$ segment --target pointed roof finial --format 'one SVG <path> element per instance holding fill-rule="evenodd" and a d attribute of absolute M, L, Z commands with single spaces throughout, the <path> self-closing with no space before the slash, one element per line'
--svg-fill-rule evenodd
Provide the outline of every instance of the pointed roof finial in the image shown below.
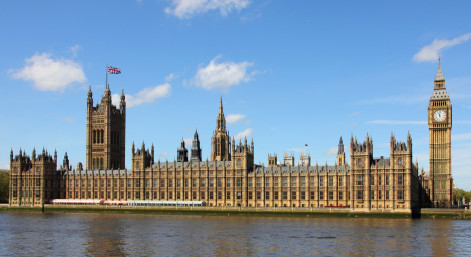
<path fill-rule="evenodd" d="M 435 79 L 435 81 L 444 81 L 445 79 L 441 69 L 441 56 L 439 53 L 439 63 L 437 73 Z"/>
<path fill-rule="evenodd" d="M 223 113 L 223 105 L 222 100 L 222 96 L 221 94 L 220 101 L 220 111 L 218 112 Z"/>

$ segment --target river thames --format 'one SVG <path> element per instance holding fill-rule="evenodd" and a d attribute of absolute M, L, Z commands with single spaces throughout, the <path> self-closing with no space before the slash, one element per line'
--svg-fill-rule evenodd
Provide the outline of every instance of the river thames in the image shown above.
<path fill-rule="evenodd" d="M 167 215 L 85 213 L 46 213 L 0 212 L 0 255 L 19 256 L 46 256 L 121 255 L 144 256 L 154 255 L 161 256 L 204 256 L 208 255 L 225 256 L 237 255 L 252 256 L 278 255 L 283 256 L 306 256 L 315 255 L 324 256 L 357 255 L 416 256 L 432 256 L 469 255 L 471 247 L 471 221 L 457 220 L 433 220 L 362 218 L 253 217 L 247 216 L 233 216 Z"/>

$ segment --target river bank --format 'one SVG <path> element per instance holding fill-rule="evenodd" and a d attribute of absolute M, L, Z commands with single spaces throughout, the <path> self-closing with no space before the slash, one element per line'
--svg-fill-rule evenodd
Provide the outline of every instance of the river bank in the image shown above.
<path fill-rule="evenodd" d="M 175 215 L 199 215 L 236 216 L 294 216 L 311 218 L 318 217 L 363 218 L 361 217 L 376 218 L 413 218 L 412 214 L 407 212 L 375 211 L 366 212 L 362 211 L 353 211 L 349 209 L 332 209 L 294 208 L 265 208 L 243 207 L 146 207 L 124 206 L 110 206 L 96 205 L 74 206 L 44 205 L 44 209 L 40 207 L 27 207 L 9 206 L 3 203 L 0 207 L 0 211 L 27 212 L 80 212 L 125 213 L 133 213 Z M 450 219 L 471 220 L 471 212 L 460 209 L 422 209 L 419 217 L 423 219 Z M 414 218 L 418 217 L 414 215 Z"/>

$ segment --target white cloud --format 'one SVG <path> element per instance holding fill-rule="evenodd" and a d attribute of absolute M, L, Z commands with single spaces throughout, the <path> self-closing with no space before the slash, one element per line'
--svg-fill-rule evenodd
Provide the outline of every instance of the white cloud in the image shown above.
<path fill-rule="evenodd" d="M 396 104 L 400 103 L 401 104 L 411 104 L 427 102 L 430 96 L 426 95 L 421 95 L 423 96 L 395 96 L 384 98 L 375 98 L 361 101 L 358 103 L 367 105 L 372 104 L 385 104 L 389 103 Z"/>
<path fill-rule="evenodd" d="M 463 133 L 465 134 L 460 134 L 452 135 L 452 140 L 455 141 L 471 140 L 471 133 Z"/>
<path fill-rule="evenodd" d="M 80 47 L 77 43 L 76 45 L 69 47 L 69 50 L 72 54 L 74 58 L 77 56 L 78 51 L 80 48 Z"/>
<path fill-rule="evenodd" d="M 413 56 L 413 60 L 417 62 L 432 62 L 437 60 L 439 56 L 440 51 L 447 48 L 451 47 L 455 45 L 463 43 L 467 41 L 471 38 L 471 33 L 467 33 L 459 36 L 450 40 L 445 40 L 447 39 L 440 40 L 436 39 L 429 45 L 425 46 L 418 52 Z"/>
<path fill-rule="evenodd" d="M 163 152 L 158 156 L 161 157 L 167 157 L 168 156 L 168 152 Z"/>
<path fill-rule="evenodd" d="M 78 82 L 82 83 L 87 80 L 80 64 L 76 63 L 75 61 L 61 58 L 57 59 L 52 58 L 50 54 L 46 53 L 32 55 L 34 56 L 25 60 L 26 66 L 20 70 L 13 71 L 12 77 L 15 79 L 21 79 L 25 81 L 33 81 L 35 88 L 42 91 L 64 91 L 67 87 L 73 83 Z"/>
<path fill-rule="evenodd" d="M 404 121 L 386 120 L 375 120 L 371 121 L 367 121 L 367 124 L 386 125 L 423 125 L 428 123 L 425 121 Z"/>
<path fill-rule="evenodd" d="M 170 94 L 171 86 L 168 82 L 164 84 L 153 87 L 145 88 L 140 91 L 136 94 L 134 96 L 126 94 L 126 107 L 132 107 L 140 105 L 144 103 L 150 103 L 160 98 L 166 97 Z M 112 94 L 112 101 L 116 106 L 120 101 L 120 94 Z"/>
<path fill-rule="evenodd" d="M 214 10 L 219 10 L 222 16 L 226 16 L 235 9 L 235 10 L 239 11 L 245 8 L 249 5 L 249 0 L 171 0 L 171 7 L 167 7 L 164 9 L 167 14 L 173 15 L 181 19 L 188 19 L 192 17 L 197 14 L 202 14 Z"/>
<path fill-rule="evenodd" d="M 234 124 L 242 121 L 246 116 L 245 114 L 228 114 L 226 118 L 227 123 L 230 124 Z"/>
<path fill-rule="evenodd" d="M 73 118 L 69 117 L 64 117 L 63 120 L 64 122 L 69 123 L 74 123 L 75 121 Z"/>
<path fill-rule="evenodd" d="M 328 149 L 324 152 L 324 156 L 327 156 L 336 155 L 338 151 L 338 148 L 336 147 L 332 147 Z"/>
<path fill-rule="evenodd" d="M 237 140 L 245 138 L 250 138 L 252 136 L 253 130 L 252 128 L 249 128 L 239 133 L 234 136 L 235 140 Z"/>
<path fill-rule="evenodd" d="M 247 72 L 247 68 L 253 65 L 253 64 L 246 61 L 238 63 L 228 61 L 228 62 L 217 63 L 217 60 L 222 56 L 217 56 L 205 67 L 200 67 L 197 72 L 195 76 L 192 80 L 192 84 L 203 88 L 208 90 L 217 89 L 228 90 L 232 86 L 238 85 L 242 82 L 246 82 L 250 80 L 257 72 L 255 71 L 249 74 Z"/>
<path fill-rule="evenodd" d="M 356 111 L 358 112 L 354 112 L 349 115 L 349 117 L 352 117 L 357 115 L 361 112 Z"/>

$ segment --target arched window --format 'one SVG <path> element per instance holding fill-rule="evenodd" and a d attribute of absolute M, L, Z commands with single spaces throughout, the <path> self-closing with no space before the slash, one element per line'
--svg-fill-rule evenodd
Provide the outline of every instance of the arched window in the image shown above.
<path fill-rule="evenodd" d="M 101 143 L 104 143 L 104 130 L 101 130 Z"/>
<path fill-rule="evenodd" d="M 100 169 L 103 169 L 103 164 L 104 162 L 102 157 L 100 160 Z"/>
<path fill-rule="evenodd" d="M 140 165 L 138 161 L 137 160 L 135 167 L 136 165 L 136 169 L 140 169 Z"/>
<path fill-rule="evenodd" d="M 93 141 L 94 145 L 96 142 L 96 138 L 97 134 L 96 136 L 96 130 L 93 130 L 92 137 L 93 137 Z"/>

